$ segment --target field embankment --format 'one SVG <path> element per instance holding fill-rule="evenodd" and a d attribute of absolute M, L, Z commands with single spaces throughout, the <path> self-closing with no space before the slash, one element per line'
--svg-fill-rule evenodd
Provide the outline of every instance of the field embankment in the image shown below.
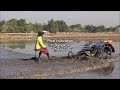
<path fill-rule="evenodd" d="M 67 32 L 63 32 L 61 33 L 45 33 L 44 36 L 45 39 L 50 38 L 72 38 L 87 39 L 102 39 L 100 40 L 105 39 L 111 39 L 115 40 L 113 39 L 117 40 L 115 39 L 119 40 L 120 36 L 120 33 L 109 33 L 111 32 L 105 33 L 79 33 L 75 32 L 77 33 L 73 32 L 68 33 L 70 32 L 65 33 Z M 5 40 L 32 40 L 36 39 L 37 35 L 37 33 L 0 33 L 0 41 Z"/>

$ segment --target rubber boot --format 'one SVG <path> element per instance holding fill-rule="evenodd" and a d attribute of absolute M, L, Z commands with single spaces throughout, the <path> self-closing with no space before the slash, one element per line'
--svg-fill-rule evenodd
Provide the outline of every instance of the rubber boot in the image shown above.
<path fill-rule="evenodd" d="M 40 59 L 40 57 L 42 53 L 40 52 L 39 51 L 39 56 L 37 60 L 36 58 L 36 61 L 37 63 Z"/>

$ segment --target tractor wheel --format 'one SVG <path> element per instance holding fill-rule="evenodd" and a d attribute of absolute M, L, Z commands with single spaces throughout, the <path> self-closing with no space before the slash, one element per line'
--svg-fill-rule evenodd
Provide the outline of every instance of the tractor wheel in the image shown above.
<path fill-rule="evenodd" d="M 108 60 L 112 53 L 111 54 L 112 50 L 110 47 L 102 47 L 100 54 L 99 58 L 100 56 L 100 59 L 104 60 Z"/>

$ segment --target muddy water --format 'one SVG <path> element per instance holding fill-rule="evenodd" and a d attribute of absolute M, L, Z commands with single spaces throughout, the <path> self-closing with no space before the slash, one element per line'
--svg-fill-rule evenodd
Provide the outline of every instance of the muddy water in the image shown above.
<path fill-rule="evenodd" d="M 58 42 L 59 41 L 53 42 L 47 42 L 46 40 L 45 44 L 48 48 L 50 55 L 51 56 L 67 56 L 67 55 L 70 49 L 71 51 L 71 48 L 73 52 L 76 53 L 80 50 L 81 50 L 81 48 L 85 43 L 85 41 L 81 41 L 80 43 L 75 42 L 71 40 L 70 42 L 62 42 L 64 41 Z M 21 41 L 15 42 L 17 41 L 13 41 L 11 42 L 2 42 L 1 44 L 1 48 L 9 49 L 10 50 L 21 53 L 35 55 L 34 46 L 34 41 Z M 38 56 L 38 54 L 40 52 L 36 52 Z M 45 56 L 44 54 L 41 56 Z M 7 57 L 8 56 L 4 57 L 7 58 Z M 15 55 L 14 57 L 16 57 Z M 24 58 L 23 56 L 22 58 Z"/>
<path fill-rule="evenodd" d="M 1 59 L 14 59 L 18 60 L 23 59 L 27 59 L 32 57 L 35 56 L 34 45 L 34 41 L 14 41 L 10 42 L 0 42 L 0 48 L 1 46 L 0 53 L 1 53 L 0 56 Z M 56 40 L 58 41 L 45 41 L 45 44 L 48 48 L 50 55 L 51 56 L 67 56 L 69 50 L 71 50 L 75 53 L 77 53 L 80 49 L 81 51 L 81 49 L 85 43 L 85 41 L 82 41 L 76 42 L 73 40 L 65 42 L 66 41 L 60 41 Z M 49 80 L 49 78 L 52 79 L 50 78 L 57 79 L 55 78 L 59 79 L 63 78 L 64 79 L 82 79 L 86 78 L 88 79 L 93 78 L 98 79 L 102 78 L 103 79 L 109 78 L 120 79 L 120 61 L 116 61 L 118 62 L 113 63 L 114 69 L 112 72 L 106 75 L 102 72 L 99 70 L 83 73 L 77 73 L 61 76 L 48 77 Z M 113 45 L 114 46 L 116 51 L 115 54 L 119 55 L 120 53 L 120 49 L 119 51 L 120 46 L 120 42 L 114 42 Z M 38 57 L 38 52 L 36 52 L 36 53 Z M 46 55 L 42 54 L 42 57 Z M 9 50 L 6 50 L 7 49 Z"/>

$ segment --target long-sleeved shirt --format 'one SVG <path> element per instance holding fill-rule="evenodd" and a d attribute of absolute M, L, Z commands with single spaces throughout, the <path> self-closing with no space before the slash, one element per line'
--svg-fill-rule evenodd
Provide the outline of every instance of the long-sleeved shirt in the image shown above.
<path fill-rule="evenodd" d="M 43 40 L 41 36 L 38 36 L 37 39 L 35 47 L 36 49 L 45 48 L 47 47 L 43 44 Z"/>

